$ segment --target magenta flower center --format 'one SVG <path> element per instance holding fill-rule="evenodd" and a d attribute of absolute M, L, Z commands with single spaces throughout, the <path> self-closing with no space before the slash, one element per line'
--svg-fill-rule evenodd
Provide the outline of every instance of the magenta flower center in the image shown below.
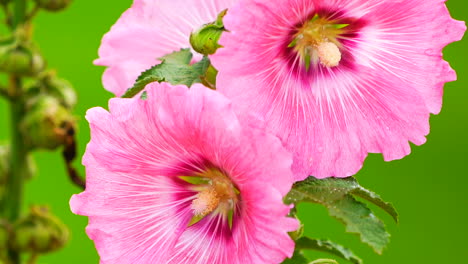
<path fill-rule="evenodd" d="M 288 47 L 292 48 L 298 58 L 305 66 L 308 71 L 311 65 L 317 66 L 319 63 L 326 67 L 334 67 L 338 66 L 342 58 L 342 51 L 345 47 L 340 43 L 339 39 L 341 35 L 346 34 L 346 27 L 350 26 L 347 24 L 339 23 L 339 21 L 320 16 L 319 14 L 315 14 L 315 16 L 298 27 Z"/>

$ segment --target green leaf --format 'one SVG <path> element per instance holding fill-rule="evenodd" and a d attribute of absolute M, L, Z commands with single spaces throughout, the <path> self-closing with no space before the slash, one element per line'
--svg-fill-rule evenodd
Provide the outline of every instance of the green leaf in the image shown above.
<path fill-rule="evenodd" d="M 347 195 L 342 199 L 333 201 L 327 205 L 330 215 L 336 218 L 346 225 L 346 231 L 350 233 L 358 234 L 363 242 L 372 247 L 377 253 L 381 254 L 386 246 L 389 242 L 390 235 L 386 231 L 385 227 L 381 220 L 377 218 L 365 204 L 356 200 L 351 195 Z"/>
<path fill-rule="evenodd" d="M 286 196 L 285 201 L 287 203 L 310 202 L 323 204 L 329 201 L 337 200 L 342 198 L 353 190 L 354 190 L 360 186 L 355 179 L 350 177 L 342 179 L 336 178 L 329 178 L 320 180 L 313 177 L 310 177 L 305 180 L 295 184 L 289 194 Z"/>
<path fill-rule="evenodd" d="M 295 251 L 293 257 L 289 259 L 289 258 L 282 262 L 284 263 L 281 264 L 309 264 L 310 261 L 300 252 L 299 251 Z"/>
<path fill-rule="evenodd" d="M 356 264 L 361 264 L 362 260 L 358 257 L 350 250 L 340 245 L 330 241 L 326 240 L 320 240 L 303 237 L 296 241 L 296 249 L 304 250 L 302 249 L 310 250 L 314 250 L 328 253 L 344 259 Z"/>
<path fill-rule="evenodd" d="M 312 264 L 339 264 L 336 260 L 330 259 L 319 259 L 315 260 L 309 263 Z"/>
<path fill-rule="evenodd" d="M 377 253 L 381 254 L 383 250 L 389 242 L 389 236 L 382 221 L 376 217 L 368 207 L 363 203 L 356 200 L 353 195 L 368 200 L 381 208 L 397 219 L 396 211 L 391 204 L 385 202 L 376 194 L 360 186 L 358 182 L 352 177 L 343 179 L 337 178 L 331 178 L 320 180 L 310 177 L 304 181 L 296 183 L 285 199 L 285 203 L 295 203 L 306 202 L 317 203 L 325 206 L 331 215 L 346 225 L 346 231 L 360 236 L 361 241 L 372 247 Z"/>
<path fill-rule="evenodd" d="M 395 208 L 392 204 L 385 201 L 377 194 L 360 186 L 358 188 L 354 189 L 351 193 L 356 196 L 364 199 L 376 205 L 388 213 L 395 221 L 397 224 L 399 221 L 399 217 L 398 213 Z"/>
<path fill-rule="evenodd" d="M 191 60 L 192 60 L 193 56 L 190 50 L 191 49 L 181 49 L 180 51 L 174 52 L 159 58 L 160 61 L 166 61 L 167 63 L 182 64 L 190 64 Z"/>
<path fill-rule="evenodd" d="M 192 65 L 187 64 L 190 62 L 192 54 L 188 50 L 184 49 L 182 50 L 162 57 L 162 62 L 161 63 L 142 73 L 137 79 L 133 87 L 132 87 L 126 91 L 122 98 L 131 98 L 143 90 L 149 83 L 156 82 L 168 82 L 174 85 L 183 84 L 189 86 L 189 87 L 195 83 L 199 83 L 201 82 L 200 78 L 204 75 L 210 63 L 208 57 L 205 57 L 200 61 Z"/>

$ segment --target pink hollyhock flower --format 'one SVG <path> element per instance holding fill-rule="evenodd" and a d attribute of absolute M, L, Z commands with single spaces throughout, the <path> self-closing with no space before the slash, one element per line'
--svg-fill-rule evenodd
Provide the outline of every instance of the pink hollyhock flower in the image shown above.
<path fill-rule="evenodd" d="M 166 83 L 153 83 L 147 88 L 148 96 L 147 100 L 114 98 L 110 102 L 110 113 L 100 108 L 91 109 L 87 114 L 92 136 L 83 160 L 87 173 L 86 191 L 72 197 L 71 204 L 72 212 L 89 217 L 88 234 L 94 241 L 101 258 L 101 263 L 141 263 L 171 263 L 180 264 L 211 263 L 215 264 L 278 263 L 293 254 L 294 244 L 287 232 L 295 230 L 298 226 L 297 220 L 287 217 L 290 208 L 283 204 L 282 198 L 291 188 L 293 175 L 291 171 L 292 157 L 283 147 L 279 139 L 256 128 L 241 126 L 228 100 L 220 94 L 196 83 L 190 90 L 183 86 L 172 86 Z"/>
<path fill-rule="evenodd" d="M 213 22 L 221 11 L 231 6 L 236 0 L 135 0 L 133 6 L 125 12 L 108 33 L 104 37 L 99 52 L 99 58 L 94 62 L 99 65 L 108 67 L 103 76 L 103 83 L 105 88 L 117 96 L 123 95 L 125 91 L 133 85 L 135 80 L 142 72 L 159 63 L 158 59 L 182 48 L 190 48 L 189 38 L 191 33 L 196 30 L 204 24 Z M 196 61 L 202 57 L 195 57 Z"/>
<path fill-rule="evenodd" d="M 219 72 L 217 84 L 218 89 L 246 111 L 259 113 L 269 123 L 269 127 L 281 137 L 288 149 L 294 152 L 293 172 L 302 176 L 298 181 L 310 174 L 319 178 L 331 176 L 350 176 L 359 170 L 368 153 L 382 153 L 386 161 L 402 158 L 410 153 L 409 140 L 417 145 L 423 144 L 429 131 L 428 115 L 440 113 L 444 83 L 456 80 L 456 74 L 442 58 L 442 49 L 451 42 L 460 40 L 466 28 L 464 23 L 451 18 L 443 0 L 408 0 L 404 1 L 386 0 L 242 0 L 227 12 L 224 22 L 228 32 L 221 37 L 220 44 L 225 47 L 211 58 Z"/>

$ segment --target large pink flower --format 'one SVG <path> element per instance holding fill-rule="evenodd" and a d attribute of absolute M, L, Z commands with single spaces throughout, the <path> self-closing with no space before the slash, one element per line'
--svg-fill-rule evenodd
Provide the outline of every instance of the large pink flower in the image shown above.
<path fill-rule="evenodd" d="M 99 52 L 100 58 L 95 61 L 96 65 L 108 66 L 103 76 L 104 87 L 119 97 L 133 85 L 135 80 L 142 72 L 159 63 L 158 58 L 183 48 L 190 48 L 189 38 L 191 33 L 204 24 L 214 21 L 221 11 L 231 6 L 236 0 L 135 0 L 133 6 L 125 12 L 108 33 L 104 37 Z"/>
<path fill-rule="evenodd" d="M 225 26 L 230 32 L 223 35 L 219 43 L 224 46 L 211 58 L 219 72 L 217 84 L 219 90 L 230 98 L 248 113 L 256 112 L 268 122 L 270 128 L 281 137 L 288 149 L 294 152 L 294 172 L 304 177 L 311 175 L 321 178 L 331 176 L 350 176 L 359 170 L 368 153 L 382 153 L 386 161 L 402 158 L 411 152 L 409 142 L 419 145 L 424 143 L 429 132 L 428 115 L 440 113 L 444 83 L 455 80 L 457 75 L 442 58 L 442 50 L 447 44 L 460 39 L 466 29 L 464 23 L 451 18 L 443 0 L 288 0 L 242 0 L 230 10 L 225 18 Z"/>
<path fill-rule="evenodd" d="M 72 198 L 71 207 L 74 213 L 89 216 L 88 235 L 94 240 L 103 264 L 128 264 L 169 263 L 180 264 L 211 263 L 215 264 L 280 263 L 294 251 L 294 243 L 286 233 L 297 228 L 297 220 L 287 217 L 289 209 L 281 200 L 291 187 L 293 178 L 291 170 L 292 156 L 283 148 L 279 139 L 255 127 L 241 126 L 228 100 L 220 94 L 196 83 L 189 91 L 186 87 L 154 83 L 147 88 L 148 100 L 115 98 L 110 101 L 110 113 L 98 107 L 88 111 L 87 118 L 90 123 L 92 139 L 87 148 L 83 161 L 87 171 L 87 182 L 86 191 Z"/>

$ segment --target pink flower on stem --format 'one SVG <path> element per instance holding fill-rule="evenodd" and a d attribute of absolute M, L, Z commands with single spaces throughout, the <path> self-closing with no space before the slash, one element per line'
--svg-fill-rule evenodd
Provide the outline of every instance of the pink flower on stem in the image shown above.
<path fill-rule="evenodd" d="M 287 233 L 298 228 L 297 220 L 287 217 L 290 208 L 283 204 L 283 197 L 291 188 L 293 176 L 291 171 L 292 157 L 283 147 L 279 139 L 255 127 L 242 126 L 234 113 L 230 101 L 220 94 L 198 84 L 189 89 L 184 86 L 172 86 L 166 83 L 153 83 L 147 89 L 147 100 L 111 98 L 109 112 L 101 108 L 94 108 L 88 111 L 87 118 L 90 123 L 92 139 L 88 146 L 83 160 L 87 174 L 86 191 L 72 197 L 71 204 L 72 212 L 89 217 L 88 234 L 94 241 L 101 258 L 101 263 L 122 264 L 174 263 L 181 264 L 211 263 L 215 264 L 280 263 L 294 252 L 294 243 Z"/>
<path fill-rule="evenodd" d="M 189 40 L 191 32 L 196 30 L 204 24 L 213 22 L 221 11 L 231 6 L 236 0 L 135 0 L 133 6 L 125 12 L 108 33 L 104 37 L 99 52 L 99 58 L 94 62 L 99 65 L 108 67 L 103 76 L 104 87 L 117 96 L 123 95 L 125 91 L 133 85 L 136 79 L 142 72 L 159 63 L 158 58 L 184 48 L 190 48 Z M 195 56 L 194 60 L 200 60 L 200 56 Z"/>
<path fill-rule="evenodd" d="M 293 170 L 299 181 L 310 175 L 320 178 L 335 176 L 341 177 L 353 175 L 360 169 L 368 153 L 382 153 L 386 161 L 402 158 L 410 153 L 409 141 L 421 146 L 426 140 L 425 136 L 429 133 L 429 116 L 440 112 L 444 82 L 456 81 L 456 74 L 442 57 L 442 50 L 447 44 L 461 39 L 466 28 L 464 23 L 451 18 L 443 0 L 408 0 L 404 1 L 386 0 L 242 0 L 231 8 L 224 20 L 228 33 L 223 34 L 220 43 L 223 47 L 212 58 L 214 65 L 219 71 L 217 87 L 246 113 L 256 113 L 268 122 L 268 127 L 281 138 L 286 147 L 294 153 Z"/>

